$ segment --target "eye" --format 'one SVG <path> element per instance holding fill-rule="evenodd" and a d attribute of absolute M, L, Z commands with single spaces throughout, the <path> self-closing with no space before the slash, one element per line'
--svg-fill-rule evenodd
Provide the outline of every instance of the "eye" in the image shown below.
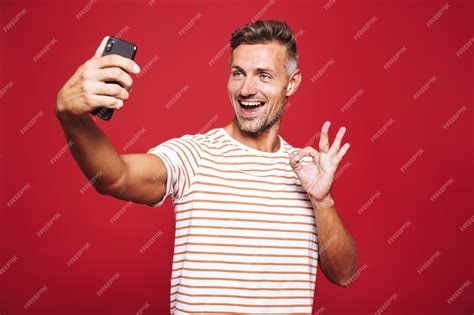
<path fill-rule="evenodd" d="M 234 71 L 232 74 L 232 76 L 237 78 L 242 76 L 243 75 L 242 72 L 241 72 L 237 70 L 238 71 Z"/>
<path fill-rule="evenodd" d="M 271 78 L 271 76 L 269 74 L 265 73 L 261 73 L 259 76 L 260 78 L 266 81 L 270 80 Z"/>

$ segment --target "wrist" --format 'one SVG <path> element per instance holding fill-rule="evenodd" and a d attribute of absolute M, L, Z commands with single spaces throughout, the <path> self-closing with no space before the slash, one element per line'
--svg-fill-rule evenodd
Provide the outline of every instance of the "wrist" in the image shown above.
<path fill-rule="evenodd" d="M 315 207 L 320 209 L 323 208 L 331 208 L 335 206 L 335 202 L 331 195 L 329 194 L 324 197 L 320 199 L 310 195 L 310 199 L 313 204 Z"/>
<path fill-rule="evenodd" d="M 55 114 L 58 120 L 62 123 L 74 123 L 83 121 L 89 118 L 89 117 L 88 113 L 80 115 L 76 115 L 60 108 L 60 106 L 56 106 Z"/>

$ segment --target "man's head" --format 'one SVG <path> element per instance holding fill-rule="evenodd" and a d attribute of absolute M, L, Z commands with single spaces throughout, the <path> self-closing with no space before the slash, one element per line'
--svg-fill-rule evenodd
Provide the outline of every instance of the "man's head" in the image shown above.
<path fill-rule="evenodd" d="M 254 23 L 245 25 L 232 33 L 230 44 L 231 48 L 230 73 L 228 84 L 228 93 L 235 110 L 237 122 L 241 130 L 252 133 L 259 133 L 269 128 L 279 122 L 284 110 L 288 97 L 295 92 L 301 82 L 301 74 L 297 66 L 297 51 L 294 35 L 287 23 L 267 20 L 263 21 L 259 20 Z"/>

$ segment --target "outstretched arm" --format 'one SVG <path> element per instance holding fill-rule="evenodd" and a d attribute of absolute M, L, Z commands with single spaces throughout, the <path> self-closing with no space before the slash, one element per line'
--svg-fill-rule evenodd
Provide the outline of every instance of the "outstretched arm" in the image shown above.
<path fill-rule="evenodd" d="M 131 60 L 118 55 L 100 56 L 109 37 L 105 37 L 94 55 L 82 65 L 75 72 L 57 94 L 56 115 L 63 129 L 67 141 L 72 144 L 70 150 L 78 165 L 87 178 L 94 178 L 94 187 L 99 193 L 110 195 L 119 199 L 132 201 L 138 203 L 150 204 L 159 201 L 165 195 L 167 175 L 165 166 L 160 158 L 151 154 L 119 154 L 111 142 L 90 117 L 89 113 L 103 106 L 119 110 L 128 98 L 133 83 L 129 74 L 125 71 L 137 73 L 136 64 Z M 122 84 L 107 84 L 108 79 Z"/>

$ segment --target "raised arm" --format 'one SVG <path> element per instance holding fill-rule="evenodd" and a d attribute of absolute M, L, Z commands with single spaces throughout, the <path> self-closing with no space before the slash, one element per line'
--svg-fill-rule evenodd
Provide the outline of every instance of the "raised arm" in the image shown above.
<path fill-rule="evenodd" d="M 63 129 L 67 141 L 72 143 L 70 149 L 81 170 L 89 179 L 94 178 L 94 187 L 99 193 L 113 196 L 117 198 L 138 203 L 150 204 L 160 200 L 165 193 L 167 176 L 166 169 L 162 161 L 158 156 L 150 154 L 118 154 L 111 142 L 90 117 L 89 113 L 97 108 L 107 107 L 119 110 L 127 99 L 133 82 L 131 77 L 126 71 L 136 73 L 140 70 L 133 61 L 117 55 L 100 56 L 108 39 L 106 36 L 97 50 L 95 55 L 81 66 L 77 70 L 57 94 L 56 115 Z M 106 81 L 118 81 L 121 85 L 104 83 Z"/>

